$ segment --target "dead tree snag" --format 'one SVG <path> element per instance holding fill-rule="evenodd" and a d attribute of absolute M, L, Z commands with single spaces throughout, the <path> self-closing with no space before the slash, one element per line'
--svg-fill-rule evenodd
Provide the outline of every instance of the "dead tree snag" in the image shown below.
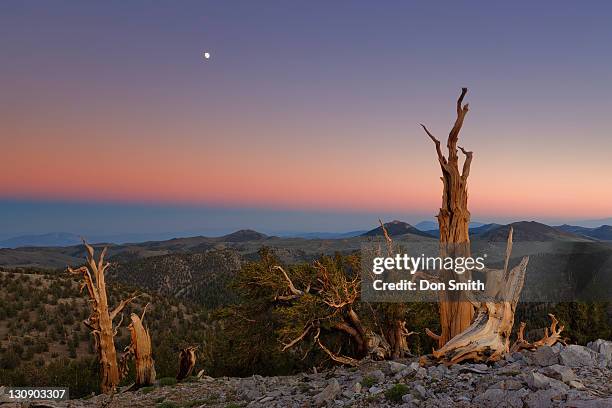
<path fill-rule="evenodd" d="M 510 337 L 514 321 L 515 310 L 523 287 L 528 257 L 524 257 L 518 265 L 509 270 L 509 262 L 512 245 L 512 227 L 508 237 L 505 265 L 503 270 L 488 270 L 484 298 L 482 302 L 474 302 L 477 308 L 477 313 L 472 324 L 464 331 L 450 340 L 442 347 L 433 351 L 432 356 L 425 356 L 421 357 L 421 363 L 425 365 L 435 361 L 440 361 L 450 365 L 467 360 L 489 362 L 496 361 L 510 351 Z"/>
<path fill-rule="evenodd" d="M 177 381 L 180 381 L 190 376 L 192 372 L 196 362 L 196 354 L 197 346 L 192 346 L 181 349 L 179 353 L 179 369 L 176 376 Z"/>
<path fill-rule="evenodd" d="M 457 102 L 456 107 L 457 117 L 447 139 L 448 157 L 444 156 L 441 147 L 441 142 L 422 124 L 423 129 L 434 143 L 442 174 L 443 190 L 442 205 L 437 216 L 440 233 L 440 248 L 441 256 L 450 256 L 465 257 L 470 256 L 469 233 L 470 214 L 467 204 L 468 195 L 467 185 L 473 153 L 457 146 L 460 131 L 469 108 L 468 104 L 462 105 L 465 96 L 468 88 L 463 88 Z M 440 292 L 439 305 L 441 332 L 439 336 L 431 332 L 431 337 L 438 341 L 438 346 L 441 347 L 451 339 L 469 327 L 474 314 L 474 309 L 471 303 L 460 293 L 448 292 Z M 459 169 L 459 160 L 458 149 L 466 156 L 461 171 Z M 452 273 L 443 272 L 441 277 L 442 281 L 447 281 L 453 278 Z"/>
<path fill-rule="evenodd" d="M 113 321 L 121 312 L 127 304 L 134 300 L 136 296 L 123 300 L 113 310 L 109 311 L 105 279 L 104 273 L 110 264 L 104 260 L 108 248 L 104 248 L 97 262 L 94 260 L 94 248 L 84 242 L 87 252 L 86 265 L 75 270 L 69 267 L 67 269 L 69 273 L 82 276 L 81 291 L 86 288 L 88 292 L 91 311 L 90 317 L 83 322 L 91 331 L 94 338 L 95 347 L 100 366 L 101 380 L 100 388 L 103 393 L 111 393 L 115 391 L 120 379 L 114 339 L 121 322 L 113 328 Z"/>
<path fill-rule="evenodd" d="M 143 322 L 148 303 L 143 310 L 142 316 L 132 313 L 130 317 L 131 322 L 128 328 L 130 332 L 131 342 L 126 348 L 120 362 L 120 367 L 121 379 L 127 374 L 129 360 L 134 359 L 136 376 L 135 381 L 135 387 L 139 387 L 151 385 L 154 383 L 156 375 L 152 354 L 151 339 L 148 328 L 144 327 Z"/>

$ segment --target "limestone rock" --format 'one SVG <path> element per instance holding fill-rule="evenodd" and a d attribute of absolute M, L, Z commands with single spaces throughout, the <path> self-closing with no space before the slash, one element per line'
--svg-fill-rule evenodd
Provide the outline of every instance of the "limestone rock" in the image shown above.
<path fill-rule="evenodd" d="M 341 391 L 339 383 L 337 379 L 332 378 L 326 388 L 320 393 L 315 396 L 314 401 L 317 406 L 321 406 L 335 399 L 335 398 Z"/>
<path fill-rule="evenodd" d="M 567 384 L 571 381 L 577 379 L 577 376 L 571 368 L 557 364 L 555 364 L 548 367 L 543 368 L 541 371 L 544 375 L 561 381 Z"/>
<path fill-rule="evenodd" d="M 567 366 L 572 367 L 593 366 L 597 365 L 596 358 L 596 353 L 589 348 L 583 346 L 575 345 L 569 345 L 560 351 L 559 355 L 560 363 Z"/>
<path fill-rule="evenodd" d="M 542 346 L 534 351 L 531 357 L 536 364 L 542 367 L 550 366 L 559 362 L 559 358 L 557 354 L 553 350 L 550 346 Z"/>

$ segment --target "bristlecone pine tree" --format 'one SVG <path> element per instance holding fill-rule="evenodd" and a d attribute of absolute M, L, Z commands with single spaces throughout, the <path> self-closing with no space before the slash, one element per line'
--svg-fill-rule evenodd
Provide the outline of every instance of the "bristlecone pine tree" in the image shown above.
<path fill-rule="evenodd" d="M 177 381 L 180 381 L 190 376 L 192 372 L 196 362 L 196 354 L 197 346 L 192 346 L 181 349 L 179 353 L 179 368 L 176 377 Z"/>
<path fill-rule="evenodd" d="M 361 290 L 360 258 L 354 255 L 347 256 L 325 257 L 308 265 L 297 265 L 287 269 L 277 264 L 277 260 L 269 252 L 263 252 L 261 263 L 248 265 L 241 271 L 239 287 L 252 298 L 271 295 L 270 300 L 274 305 L 275 314 L 282 317 L 283 324 L 279 331 L 283 351 L 301 350 L 305 357 L 315 346 L 330 359 L 341 364 L 356 365 L 360 359 L 369 356 L 375 359 L 389 359 L 400 357 L 408 352 L 407 337 L 415 333 L 407 331 L 404 315 L 403 305 L 370 305 L 360 302 Z"/>
<path fill-rule="evenodd" d="M 448 157 L 444 156 L 441 147 L 441 142 L 422 124 L 423 129 L 435 144 L 438 160 L 442 172 L 443 192 L 442 205 L 437 216 L 440 234 L 440 256 L 463 257 L 470 256 L 469 226 L 470 218 L 467 203 L 468 196 L 467 185 L 473 153 L 457 146 L 460 131 L 469 108 L 469 104 L 461 105 L 468 89 L 463 87 L 461 94 L 457 101 L 456 107 L 457 117 L 447 139 Z M 470 326 L 474 313 L 474 308 L 462 292 L 441 291 L 439 295 L 439 307 L 441 332 L 438 336 L 430 331 L 426 332 L 436 340 L 440 348 L 451 339 L 462 332 Z M 452 272 L 442 271 L 441 280 L 446 281 L 457 278 Z M 459 170 L 459 163 L 458 148 L 465 156 L 462 171 Z"/>
<path fill-rule="evenodd" d="M 154 384 L 156 374 L 152 354 L 151 339 L 148 328 L 144 327 L 143 322 L 148 303 L 143 310 L 142 316 L 132 313 L 130 317 L 131 322 L 128 328 L 130 332 L 131 342 L 126 348 L 120 362 L 121 378 L 127 375 L 129 361 L 133 358 L 135 362 L 135 371 L 136 373 L 134 386 L 137 388 Z"/>
<path fill-rule="evenodd" d="M 408 338 L 412 333 L 406 329 L 406 313 L 415 310 L 400 302 L 371 304 L 361 301 L 361 260 L 358 254 L 326 256 L 310 264 L 283 266 L 270 250 L 262 248 L 259 261 L 246 262 L 237 275 L 235 286 L 244 302 L 226 310 L 225 332 L 231 332 L 230 340 L 218 345 L 228 347 L 231 364 L 254 367 L 270 364 L 278 349 L 316 366 L 320 363 L 319 355 L 340 364 L 357 365 L 363 358 L 390 359 L 400 357 L 408 351 Z M 442 292 L 439 300 L 442 331 L 440 335 L 429 334 L 438 341 L 438 349 L 422 360 L 423 364 L 442 362 L 452 364 L 467 360 L 493 361 L 510 351 L 509 340 L 513 325 L 515 309 L 522 289 L 528 259 L 524 258 L 516 267 L 509 266 L 512 244 L 512 231 L 508 238 L 505 267 L 501 270 L 488 270 L 485 290 L 488 301 L 466 291 L 458 295 Z M 467 206 L 467 183 L 473 154 L 457 146 L 458 137 L 469 106 L 461 104 L 468 89 L 464 88 L 457 102 L 457 118 L 448 138 L 448 158 L 444 157 L 438 140 L 423 126 L 435 144 L 444 187 L 443 200 L 438 217 L 440 229 L 440 256 L 445 257 L 470 257 L 469 225 L 470 215 Z M 554 344 L 560 332 L 553 323 L 551 335 L 536 343 L 521 342 L 517 347 L 534 348 L 541 344 Z M 387 246 L 387 254 L 392 257 L 397 250 L 382 221 L 381 227 Z M 469 279 L 469 271 L 459 276 L 443 271 L 435 280 Z M 254 352 L 252 336 L 261 342 L 262 353 Z M 264 348 L 272 334 L 281 343 Z M 458 151 L 465 153 L 465 160 L 460 173 Z M 383 248 L 373 249 L 379 257 Z M 244 336 L 242 331 L 248 331 L 251 337 Z M 234 355 L 241 356 L 236 362 Z"/>
<path fill-rule="evenodd" d="M 516 308 L 524 282 L 525 273 L 529 257 L 524 257 L 520 264 L 509 270 L 509 263 L 511 254 L 513 229 L 510 228 L 507 245 L 505 262 L 503 270 L 487 270 L 487 279 L 483 296 L 478 300 L 468 292 L 466 296 L 477 309 L 477 313 L 471 325 L 462 332 L 451 339 L 431 355 L 422 357 L 420 362 L 424 365 L 437 361 L 441 361 L 447 364 L 453 364 L 468 360 L 490 362 L 498 360 L 510 351 L 510 337 L 512 330 Z"/>
<path fill-rule="evenodd" d="M 105 271 L 110 264 L 104 260 L 108 248 L 103 250 L 97 263 L 94 258 L 94 248 L 84 242 L 87 252 L 86 265 L 75 270 L 69 267 L 68 272 L 82 276 L 81 292 L 85 287 L 88 291 L 91 313 L 88 319 L 83 322 L 91 331 L 94 339 L 95 349 L 99 360 L 101 379 L 100 389 L 104 393 L 111 393 L 115 391 L 120 380 L 120 376 L 114 339 L 121 322 L 114 328 L 113 321 L 130 302 L 137 297 L 133 296 L 121 301 L 113 310 L 109 311 L 105 279 Z"/>
<path fill-rule="evenodd" d="M 427 334 L 438 341 L 439 348 L 431 355 L 421 358 L 421 364 L 429 364 L 436 361 L 452 364 L 467 360 L 488 362 L 497 360 L 510 351 L 510 337 L 514 321 L 515 309 L 523 287 L 528 258 L 526 257 L 514 268 L 510 269 L 509 265 L 513 241 L 513 231 L 510 227 L 503 270 L 487 270 L 484 298 L 479 300 L 472 293 L 465 291 L 439 291 L 439 304 L 441 331 L 439 335 L 427 330 Z M 425 126 L 421 125 L 435 145 L 438 159 L 442 171 L 443 193 L 442 205 L 437 217 L 440 231 L 440 257 L 467 257 L 471 254 L 469 235 L 470 214 L 467 207 L 467 185 L 473 154 L 458 145 L 458 137 L 468 110 L 468 104 L 462 105 L 467 89 L 463 87 L 456 106 L 457 117 L 447 139 L 448 158 L 442 152 L 440 142 Z M 543 339 L 532 344 L 523 339 L 524 324 L 519 332 L 519 337 L 511 349 L 516 350 L 523 348 L 534 349 L 543 345 L 551 345 L 560 340 L 559 334 L 563 328 L 556 329 L 557 321 L 552 315 L 551 336 L 547 330 Z M 451 271 L 442 270 L 439 277 L 441 281 L 446 282 L 451 279 L 467 280 L 471 277 L 468 271 L 460 277 Z M 465 155 L 462 171 L 459 171 L 458 149 Z M 474 308 L 477 312 L 474 317 Z"/>

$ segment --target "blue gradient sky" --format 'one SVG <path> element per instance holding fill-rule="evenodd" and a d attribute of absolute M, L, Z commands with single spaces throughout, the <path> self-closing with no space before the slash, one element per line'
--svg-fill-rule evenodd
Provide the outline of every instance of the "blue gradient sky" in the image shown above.
<path fill-rule="evenodd" d="M 433 147 L 416 123 L 424 122 L 442 139 L 451 127 L 455 99 L 461 86 L 469 86 L 470 109 L 461 142 L 475 153 L 469 191 L 474 220 L 536 219 L 561 221 L 610 217 L 612 212 L 610 113 L 612 109 L 611 3 L 605 2 L 435 2 L 245 2 L 4 2 L 0 3 L 0 236 L 55 230 L 82 232 L 105 229 L 107 233 L 143 231 L 223 230 L 247 227 L 271 231 L 312 230 L 347 230 L 372 226 L 378 216 L 414 221 L 436 214 L 441 192 Z M 211 51 L 211 61 L 202 61 L 201 52 Z"/>

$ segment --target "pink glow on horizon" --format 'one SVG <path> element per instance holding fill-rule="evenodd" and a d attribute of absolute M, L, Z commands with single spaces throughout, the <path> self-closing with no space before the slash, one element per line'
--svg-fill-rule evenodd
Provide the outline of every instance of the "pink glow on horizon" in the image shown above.
<path fill-rule="evenodd" d="M 3 149 L 0 155 L 0 197 L 9 198 L 172 203 L 307 210 L 368 211 L 386 211 L 436 214 L 440 204 L 442 187 L 433 147 L 414 121 L 400 120 L 391 123 L 372 117 L 320 121 L 315 127 L 309 117 L 299 117 L 284 111 L 264 112 L 261 118 L 245 116 L 238 122 L 228 114 L 210 115 L 204 119 L 197 113 L 182 120 L 174 110 L 168 118 L 168 106 L 162 106 L 132 117 L 114 105 L 116 120 L 105 120 L 105 116 L 87 109 L 75 115 L 69 103 L 59 108 L 50 104 L 49 111 L 34 107 L 31 119 L 23 110 L 1 114 Z M 542 130 L 539 118 L 529 125 L 509 123 L 506 129 L 498 131 L 494 122 L 474 109 L 462 133 L 462 143 L 475 154 L 469 183 L 470 211 L 481 216 L 526 218 L 535 217 L 586 218 L 609 217 L 612 211 L 612 190 L 608 176 L 612 171 L 609 155 L 610 140 L 602 137 L 607 130 L 603 121 L 586 130 L 599 140 L 595 146 L 573 136 L 575 129 L 564 125 Z M 442 138 L 450 121 L 446 116 L 430 127 Z"/>
<path fill-rule="evenodd" d="M 297 157 L 284 156 L 266 148 L 237 151 L 220 145 L 213 151 L 199 144 L 186 148 L 129 145 L 97 150 L 95 140 L 57 146 L 39 144 L 35 151 L 24 145 L 14 145 L 12 154 L 0 163 L 0 184 L 3 196 L 39 199 L 58 199 L 220 205 L 308 210 L 394 211 L 435 214 L 440 204 L 441 188 L 438 168 L 429 145 L 422 143 L 424 152 L 419 159 L 404 162 L 401 156 L 366 166 L 346 166 L 346 160 L 356 157 L 356 162 L 368 161 L 368 155 L 361 152 L 348 152 L 338 160 L 323 153 L 316 156 L 304 155 Z M 524 161 L 525 170 L 508 172 L 502 167 L 497 167 L 483 154 L 482 161 L 476 156 L 470 182 L 470 211 L 481 216 L 609 217 L 612 191 L 601 189 L 600 181 L 588 177 L 598 169 L 586 164 L 572 174 L 566 174 L 561 183 L 549 174 L 564 171 L 562 162 L 545 172 L 533 172 L 528 168 L 529 160 Z M 302 146 L 304 152 L 308 152 L 309 146 Z"/>

